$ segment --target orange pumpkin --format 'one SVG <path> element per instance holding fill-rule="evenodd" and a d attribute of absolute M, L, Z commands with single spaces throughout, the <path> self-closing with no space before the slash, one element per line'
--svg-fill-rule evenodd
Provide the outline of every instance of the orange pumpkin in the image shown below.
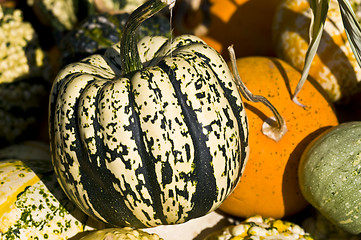
<path fill-rule="evenodd" d="M 304 85 L 303 91 L 299 93 L 299 98 L 307 107 L 301 107 L 292 102 L 291 91 L 297 84 L 301 75 L 297 70 L 285 62 L 276 58 L 260 57 L 247 57 L 237 59 L 238 72 L 246 87 L 255 95 L 260 95 L 266 97 L 284 119 L 288 130 L 284 136 L 277 142 L 262 134 L 261 128 L 265 119 L 272 116 L 272 112 L 263 104 L 245 101 L 245 105 L 249 123 L 249 137 L 250 155 L 243 176 L 233 192 L 219 208 L 229 214 L 241 217 L 249 217 L 257 214 L 266 217 L 280 218 L 293 215 L 304 209 L 308 204 L 301 194 L 299 187 L 297 172 L 300 158 L 303 151 L 309 142 L 329 127 L 337 125 L 338 122 L 331 103 L 327 101 L 321 92 L 308 81 Z"/>
<path fill-rule="evenodd" d="M 317 81 L 326 91 L 331 101 L 336 102 L 344 102 L 356 93 L 361 91 L 361 69 L 358 65 L 348 41 L 344 28 L 337 0 L 331 0 L 324 29 L 318 50 L 310 68 L 309 75 Z M 299 70 L 302 70 L 304 65 L 306 52 L 309 45 L 309 29 L 311 21 L 312 12 L 309 4 L 309 0 L 283 0 L 276 12 L 273 27 L 273 40 L 277 57 L 286 61 Z M 356 6 L 355 10 L 360 7 L 359 1 L 351 0 L 352 6 Z"/>
<path fill-rule="evenodd" d="M 179 23 L 175 25 L 176 29 L 183 33 L 188 29 L 192 33 L 201 37 L 209 45 L 216 49 L 226 60 L 228 57 L 227 47 L 233 44 L 238 57 L 254 55 L 271 56 L 275 55 L 273 48 L 271 39 L 272 33 L 272 22 L 276 8 L 281 0 L 201 0 L 200 7 L 191 11 L 185 11 L 182 15 L 179 10 L 175 12 L 174 17 L 183 19 L 174 22 Z M 181 0 L 181 2 L 189 2 L 193 4 L 199 0 Z M 205 29 L 205 31 L 198 31 L 201 24 Z M 187 8 L 179 3 L 179 7 Z"/>

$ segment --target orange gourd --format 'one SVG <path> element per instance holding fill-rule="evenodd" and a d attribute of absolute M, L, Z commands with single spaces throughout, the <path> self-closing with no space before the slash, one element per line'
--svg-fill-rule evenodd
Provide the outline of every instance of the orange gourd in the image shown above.
<path fill-rule="evenodd" d="M 304 209 L 308 204 L 301 194 L 298 183 L 297 171 L 300 158 L 303 151 L 309 142 L 329 127 L 337 125 L 338 121 L 332 106 L 318 89 L 307 80 L 298 97 L 307 107 L 300 107 L 292 101 L 291 92 L 295 87 L 301 76 L 297 70 L 278 58 L 258 57 L 238 58 L 237 63 L 239 75 L 246 87 L 255 95 L 263 95 L 276 108 L 285 121 L 288 130 L 278 142 L 271 139 L 261 132 L 263 121 L 272 116 L 272 112 L 263 104 L 245 101 L 245 105 L 249 123 L 249 137 L 250 155 L 243 176 L 233 192 L 219 208 L 229 214 L 241 217 L 249 217 L 257 214 L 266 217 L 280 218 L 293 215 Z"/>
<path fill-rule="evenodd" d="M 326 91 L 330 100 L 336 103 L 341 103 L 348 102 L 353 95 L 361 91 L 361 70 L 355 58 L 345 32 L 337 0 L 331 0 L 321 40 L 316 54 L 312 62 L 309 72 L 309 76 L 315 79 Z M 307 49 L 309 45 L 309 29 L 311 21 L 312 12 L 308 0 L 282 0 L 275 14 L 274 22 L 272 27 L 273 31 L 273 40 L 277 57 L 284 60 L 299 70 L 303 69 Z M 356 16 L 359 16 L 360 2 L 355 0 L 349 1 L 358 13 Z"/>
<path fill-rule="evenodd" d="M 225 59 L 228 59 L 227 47 L 233 44 L 236 52 L 238 56 L 262 55 L 263 56 L 275 56 L 271 40 L 272 34 L 272 22 L 276 8 L 281 0 L 201 0 L 200 7 L 191 11 L 189 6 L 188 10 L 181 15 L 179 11 L 175 12 L 174 17 L 183 19 L 176 21 L 176 29 L 183 33 L 187 30 L 196 35 L 200 36 L 206 43 L 220 52 Z M 181 0 L 181 2 L 191 2 L 193 5 L 195 0 Z M 183 6 L 179 3 L 179 8 L 188 6 Z"/>

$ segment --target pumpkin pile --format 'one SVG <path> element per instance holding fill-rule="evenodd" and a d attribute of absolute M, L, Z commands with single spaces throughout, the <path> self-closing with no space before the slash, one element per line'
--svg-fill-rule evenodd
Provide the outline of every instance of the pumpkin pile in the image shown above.
<path fill-rule="evenodd" d="M 29 1 L 5 0 L 0 3 L 0 239 L 63 239 L 80 240 L 103 239 L 182 239 L 172 233 L 171 227 L 190 230 L 212 213 L 222 215 L 222 223 L 197 231 L 196 239 L 286 239 L 295 240 L 358 239 L 361 229 L 360 213 L 361 131 L 361 89 L 357 59 L 348 40 L 336 0 L 330 0 L 323 36 L 306 80 L 298 95 L 299 106 L 294 101 L 293 94 L 300 81 L 308 46 L 313 0 L 147 0 L 33 0 Z M 351 0 L 350 9 L 358 13 L 360 3 Z"/>

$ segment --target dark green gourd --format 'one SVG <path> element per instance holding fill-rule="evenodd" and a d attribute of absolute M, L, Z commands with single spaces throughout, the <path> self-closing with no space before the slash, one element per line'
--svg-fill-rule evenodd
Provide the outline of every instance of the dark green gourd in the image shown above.
<path fill-rule="evenodd" d="M 114 14 L 105 13 L 101 14 L 95 14 L 88 17 L 77 27 L 65 35 L 60 44 L 60 48 L 62 55 L 62 67 L 73 62 L 79 61 L 84 58 L 93 54 L 104 54 L 105 50 L 110 47 L 115 43 L 120 41 L 124 26 L 129 17 L 130 13 L 120 13 Z M 171 37 L 169 19 L 161 15 L 155 15 L 142 23 L 137 30 L 137 39 L 140 39 L 146 36 L 164 36 Z"/>

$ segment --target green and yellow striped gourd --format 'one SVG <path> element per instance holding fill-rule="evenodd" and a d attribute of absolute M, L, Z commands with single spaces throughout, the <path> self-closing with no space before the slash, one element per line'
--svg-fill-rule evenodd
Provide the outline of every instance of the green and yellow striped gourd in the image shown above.
<path fill-rule="evenodd" d="M 103 223 L 93 220 L 76 207 L 67 197 L 62 190 L 58 183 L 51 164 L 51 160 L 48 145 L 40 142 L 33 142 L 33 141 L 9 146 L 0 150 L 0 240 L 53 239 L 62 240 L 68 239 L 86 230 L 91 230 L 106 227 Z"/>

